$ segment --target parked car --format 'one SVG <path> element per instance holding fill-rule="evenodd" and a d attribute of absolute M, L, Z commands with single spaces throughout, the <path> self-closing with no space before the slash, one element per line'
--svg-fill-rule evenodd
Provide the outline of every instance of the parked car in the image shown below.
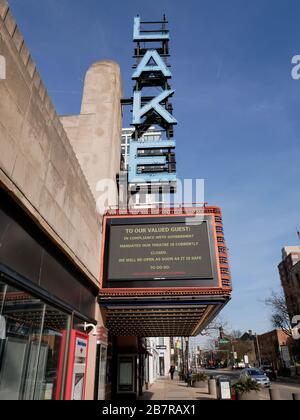
<path fill-rule="evenodd" d="M 271 381 L 276 381 L 277 379 L 277 373 L 271 365 L 262 365 L 260 368 L 268 377 L 270 380 Z"/>
<path fill-rule="evenodd" d="M 246 368 L 246 364 L 243 362 L 237 362 L 233 367 L 233 369 L 237 370 L 241 370 Z"/>
<path fill-rule="evenodd" d="M 271 385 L 270 380 L 266 374 L 260 369 L 251 368 L 247 368 L 242 371 L 240 375 L 240 380 L 245 381 L 249 379 L 249 378 L 257 382 L 261 387 L 265 388 L 269 388 Z"/>
<path fill-rule="evenodd" d="M 214 364 L 212 365 L 207 365 L 206 369 L 209 370 L 214 370 L 218 369 L 218 365 Z"/>
<path fill-rule="evenodd" d="M 237 364 L 237 368 L 240 369 L 245 369 L 246 368 L 246 364 L 243 362 L 238 362 Z"/>

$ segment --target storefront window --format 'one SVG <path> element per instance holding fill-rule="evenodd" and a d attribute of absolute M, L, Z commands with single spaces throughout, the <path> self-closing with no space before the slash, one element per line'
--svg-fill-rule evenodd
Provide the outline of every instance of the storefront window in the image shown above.
<path fill-rule="evenodd" d="M 50 400 L 55 399 L 55 392 L 57 391 L 58 379 L 59 374 L 63 374 L 58 370 L 63 368 L 63 359 L 65 350 L 64 346 L 65 340 L 64 340 L 67 333 L 68 321 L 69 316 L 66 314 L 56 309 L 46 305 L 44 324 L 44 326 L 41 338 L 40 357 L 40 363 L 43 367 L 43 383 L 40 389 L 39 395 L 37 395 L 37 399 L 42 400 Z"/>
<path fill-rule="evenodd" d="M 159 340 L 159 346 L 164 346 L 165 345 L 165 341 L 164 337 L 160 337 Z"/>
<path fill-rule="evenodd" d="M 48 305 L 27 293 L 9 286 L 3 282 L 0 282 L 0 400 L 51 400 L 57 397 L 56 391 L 59 374 L 59 367 L 63 368 L 63 358 L 64 350 L 62 343 L 63 336 L 66 332 L 68 321 L 68 315 Z"/>

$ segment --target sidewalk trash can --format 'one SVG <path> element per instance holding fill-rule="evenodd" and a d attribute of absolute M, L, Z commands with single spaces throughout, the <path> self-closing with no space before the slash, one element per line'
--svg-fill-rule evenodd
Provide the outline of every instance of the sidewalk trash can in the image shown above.
<path fill-rule="evenodd" d="M 228 377 L 222 376 L 217 378 L 217 399 L 220 400 L 230 400 L 232 399 L 231 390 L 231 379 Z"/>

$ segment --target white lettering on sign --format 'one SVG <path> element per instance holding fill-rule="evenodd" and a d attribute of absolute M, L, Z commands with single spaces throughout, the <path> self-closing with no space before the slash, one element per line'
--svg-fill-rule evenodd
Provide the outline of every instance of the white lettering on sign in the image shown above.
<path fill-rule="evenodd" d="M 4 56 L 0 55 L 0 80 L 5 80 L 6 78 L 6 60 Z"/>

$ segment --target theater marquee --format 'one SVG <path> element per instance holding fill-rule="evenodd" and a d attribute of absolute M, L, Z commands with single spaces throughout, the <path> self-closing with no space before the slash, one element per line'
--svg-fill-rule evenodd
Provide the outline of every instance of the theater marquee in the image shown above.
<path fill-rule="evenodd" d="M 102 258 L 102 274 L 101 283 L 103 289 L 113 289 L 124 288 L 128 289 L 151 288 L 222 288 L 222 273 L 224 277 L 227 258 L 227 251 L 224 245 L 220 223 L 220 217 L 216 220 L 216 215 L 207 213 L 200 218 L 195 215 L 179 214 L 154 216 L 150 215 L 106 215 L 104 221 L 104 250 Z"/>

